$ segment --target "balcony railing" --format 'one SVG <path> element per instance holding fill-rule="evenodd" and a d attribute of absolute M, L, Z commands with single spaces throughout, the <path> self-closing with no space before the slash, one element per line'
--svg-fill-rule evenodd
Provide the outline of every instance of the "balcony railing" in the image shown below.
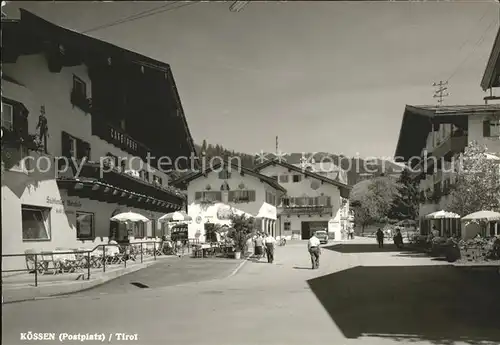
<path fill-rule="evenodd" d="M 296 215 L 307 214 L 329 214 L 333 211 L 331 206 L 314 206 L 310 205 L 308 206 L 282 206 L 278 207 L 278 212 L 282 214 L 292 214 Z"/>
<path fill-rule="evenodd" d="M 456 135 L 452 135 L 433 150 L 432 156 L 438 159 L 444 158 L 445 160 L 449 160 L 453 155 L 459 153 L 463 151 L 467 145 L 467 135 L 462 135 L 458 136 Z"/>

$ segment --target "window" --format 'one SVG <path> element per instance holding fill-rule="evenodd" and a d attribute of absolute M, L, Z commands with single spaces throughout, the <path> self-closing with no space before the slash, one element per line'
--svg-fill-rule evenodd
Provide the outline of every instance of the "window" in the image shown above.
<path fill-rule="evenodd" d="M 483 122 L 483 136 L 486 137 L 495 137 L 499 138 L 500 136 L 500 120 L 487 120 Z"/>
<path fill-rule="evenodd" d="M 154 175 L 153 176 L 153 182 L 158 185 L 161 186 L 162 186 L 162 178 L 158 176 Z"/>
<path fill-rule="evenodd" d="M 14 119 L 14 109 L 12 105 L 2 102 L 1 117 L 1 127 L 12 131 L 14 128 L 13 121 L 14 123 L 13 117 Z"/>
<path fill-rule="evenodd" d="M 221 172 L 220 170 L 218 177 L 219 175 L 219 179 L 229 179 L 231 178 L 231 174 L 230 172 L 226 170 L 222 170 Z"/>
<path fill-rule="evenodd" d="M 139 222 L 133 224 L 133 234 L 134 238 L 144 238 L 145 236 L 145 223 L 141 222 Z"/>
<path fill-rule="evenodd" d="M 23 241 L 46 241 L 50 240 L 50 209 L 34 206 L 23 205 L 21 210 L 22 212 L 22 235 Z"/>
<path fill-rule="evenodd" d="M 69 151 L 70 157 L 75 158 L 77 157 L 77 142 L 76 138 L 72 137 L 70 137 L 69 142 Z"/>
<path fill-rule="evenodd" d="M 140 173 L 140 178 L 145 181 L 148 182 L 149 182 L 149 172 L 146 170 L 141 170 Z"/>
<path fill-rule="evenodd" d="M 86 99 L 87 97 L 86 87 L 86 83 L 81 79 L 75 75 L 73 77 L 73 92 L 75 96 L 81 99 Z"/>
<path fill-rule="evenodd" d="M 204 200 L 209 201 L 222 201 L 222 192 L 218 191 L 205 191 L 201 192 L 196 192 L 195 195 L 195 200 L 198 201 Z M 231 191 L 230 194 L 232 193 Z"/>
<path fill-rule="evenodd" d="M 255 191 L 249 190 L 236 190 L 231 192 L 230 193 L 229 198 L 229 202 L 251 202 L 256 200 L 255 197 Z"/>
<path fill-rule="evenodd" d="M 289 222 L 284 222 L 284 231 L 290 231 L 291 229 L 291 223 Z"/>
<path fill-rule="evenodd" d="M 296 183 L 301 182 L 302 178 L 302 175 L 293 175 L 293 182 Z"/>
<path fill-rule="evenodd" d="M 266 194 L 266 202 L 274 206 L 276 202 L 276 196 L 271 192 L 267 191 Z"/>
<path fill-rule="evenodd" d="M 76 215 L 76 223 L 77 239 L 87 240 L 90 239 L 94 239 L 94 213 L 78 212 L 77 210 Z"/>
<path fill-rule="evenodd" d="M 282 200 L 282 204 L 285 208 L 286 207 L 290 206 L 290 199 L 288 198 L 283 198 Z"/>
<path fill-rule="evenodd" d="M 90 157 L 91 149 L 89 143 L 71 135 L 66 132 L 62 132 L 62 154 L 64 157 L 78 159 L 76 160 L 81 160 L 85 158 L 90 161 Z"/>
<path fill-rule="evenodd" d="M 280 175 L 279 178 L 279 182 L 282 183 L 288 183 L 289 179 L 289 176 L 287 175 Z"/>

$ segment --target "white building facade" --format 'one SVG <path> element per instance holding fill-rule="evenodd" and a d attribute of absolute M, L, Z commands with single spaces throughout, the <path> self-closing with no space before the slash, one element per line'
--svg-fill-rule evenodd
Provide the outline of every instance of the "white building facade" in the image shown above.
<path fill-rule="evenodd" d="M 202 172 L 195 172 L 187 176 L 172 182 L 173 185 L 187 190 L 188 214 L 193 218 L 193 222 L 188 226 L 189 237 L 204 241 L 206 224 L 226 224 L 228 220 L 227 215 L 227 206 L 233 208 L 237 214 L 241 211 L 256 219 L 256 230 L 268 233 L 276 237 L 282 236 L 277 223 L 277 211 L 276 206 L 279 199 L 286 193 L 286 189 L 281 186 L 274 180 L 266 176 L 242 167 L 236 158 L 207 168 Z M 221 210 L 213 210 L 213 205 L 218 205 Z"/>
<path fill-rule="evenodd" d="M 157 148 L 150 149 L 126 131 L 126 124 L 133 122 L 134 113 L 130 113 L 115 122 L 107 115 L 98 114 L 93 102 L 117 96 L 99 84 L 95 85 L 91 73 L 100 67 L 123 72 L 135 69 L 134 75 L 147 74 L 141 82 L 147 83 L 148 74 L 165 73 L 162 69 L 168 69 L 168 65 L 161 63 L 156 66 L 139 64 L 141 60 L 151 60 L 134 53 L 135 61 L 124 59 L 114 65 L 115 56 L 123 56 L 130 53 L 122 49 L 73 32 L 74 37 L 66 42 L 62 35 L 67 31 L 24 11 L 20 20 L 3 23 L 2 91 L 2 250 L 4 254 L 22 253 L 26 250 L 49 251 L 58 248 L 72 249 L 81 248 L 91 249 L 108 241 L 111 236 L 119 241 L 127 241 L 134 237 L 145 238 L 159 236 L 162 229 L 156 220 L 166 213 L 183 208 L 186 199 L 180 191 L 168 186 L 168 175 L 158 168 L 157 162 L 147 159 L 148 154 L 159 154 Z M 111 216 L 123 211 L 139 212 L 153 221 L 129 228 L 110 221 Z M 13 268 L 23 266 L 20 258 L 3 261 L 4 267 Z M 177 141 L 176 146 L 194 147 L 187 130 L 182 143 Z M 121 80 L 124 86 L 137 80 Z M 94 55 L 92 61 L 84 57 L 90 53 Z M 137 95 L 136 104 L 144 102 Z M 36 44 L 35 41 L 45 41 L 45 45 Z M 119 102 L 109 101 L 119 108 Z"/>
<path fill-rule="evenodd" d="M 256 171 L 274 179 L 287 190 L 287 194 L 278 203 L 278 222 L 279 232 L 288 237 L 303 239 L 308 239 L 316 230 L 327 230 L 331 239 L 336 240 L 343 239 L 342 233 L 346 230 L 349 223 L 349 206 L 348 199 L 351 188 L 345 183 L 332 179 L 309 170 L 292 165 L 279 160 L 265 162 L 257 167 Z"/>

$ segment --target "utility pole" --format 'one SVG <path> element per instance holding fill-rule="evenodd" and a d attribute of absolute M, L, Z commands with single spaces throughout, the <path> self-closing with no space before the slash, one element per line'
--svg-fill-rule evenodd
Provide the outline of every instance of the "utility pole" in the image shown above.
<path fill-rule="evenodd" d="M 438 101 L 439 106 L 441 106 L 443 101 L 443 98 L 449 96 L 448 89 L 449 88 L 445 85 L 448 85 L 448 81 L 445 82 L 441 81 L 438 83 L 435 82 L 431 85 L 434 86 L 436 89 L 434 93 L 434 98 L 438 98 L 437 103 Z"/>

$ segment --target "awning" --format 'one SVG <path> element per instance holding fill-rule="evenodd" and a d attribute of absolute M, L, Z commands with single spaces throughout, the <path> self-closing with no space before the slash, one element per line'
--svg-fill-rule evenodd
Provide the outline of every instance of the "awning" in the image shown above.
<path fill-rule="evenodd" d="M 264 202 L 259 210 L 258 215 L 257 213 L 257 218 L 265 218 L 275 220 L 277 219 L 277 211 L 276 207 L 272 205 L 265 202 Z"/>

